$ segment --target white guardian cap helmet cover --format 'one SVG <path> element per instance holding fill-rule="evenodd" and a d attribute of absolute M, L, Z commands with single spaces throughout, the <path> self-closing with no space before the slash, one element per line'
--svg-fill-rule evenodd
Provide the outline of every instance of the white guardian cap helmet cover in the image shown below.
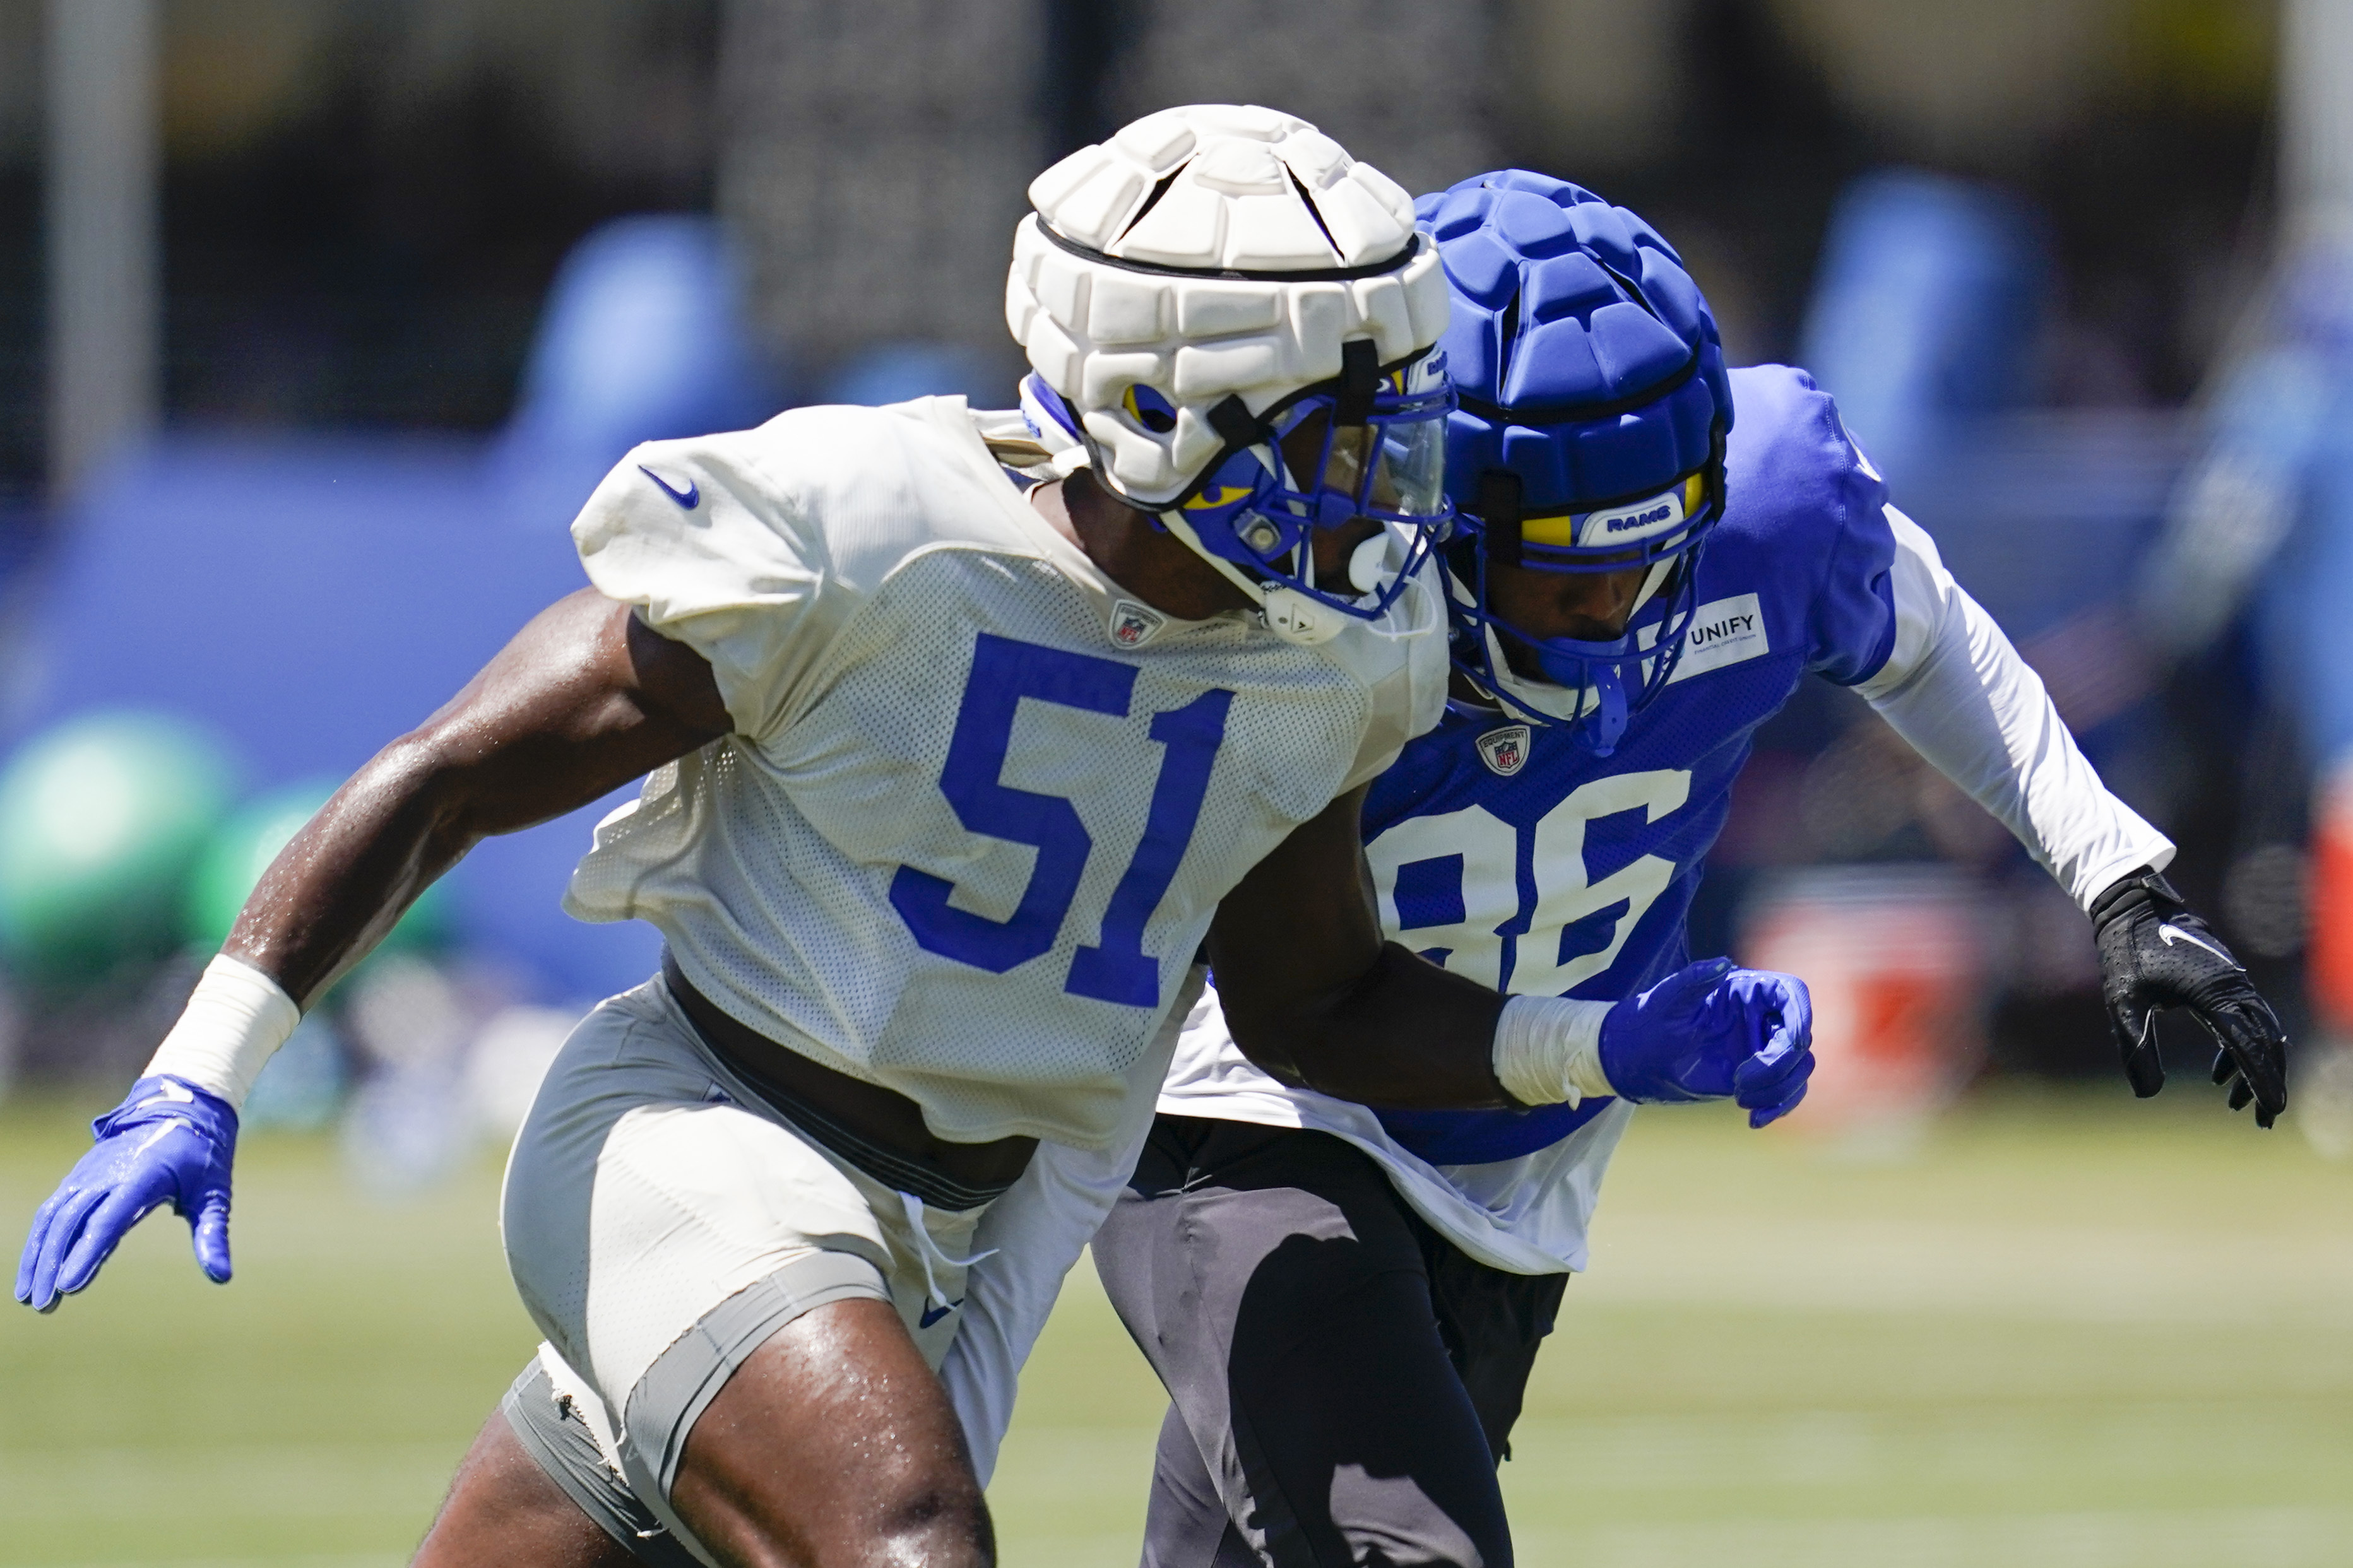
<path fill-rule="evenodd" d="M 1416 233 L 1410 197 L 1304 121 L 1256 106 L 1195 105 L 1154 113 L 1047 169 L 1029 190 L 1037 210 L 1018 226 L 1007 301 L 1008 325 L 1034 366 L 1022 403 L 1044 440 L 1082 445 L 1098 480 L 1123 501 L 1147 512 L 1264 606 L 1269 626 L 1294 641 L 1321 642 L 1347 623 L 1382 616 L 1451 524 L 1443 482 L 1445 415 L 1454 405 L 1436 345 L 1447 324 L 1450 298 L 1432 240 Z M 1342 582 L 1317 582 L 1311 534 L 1362 517 L 1387 526 L 1355 552 Z"/>

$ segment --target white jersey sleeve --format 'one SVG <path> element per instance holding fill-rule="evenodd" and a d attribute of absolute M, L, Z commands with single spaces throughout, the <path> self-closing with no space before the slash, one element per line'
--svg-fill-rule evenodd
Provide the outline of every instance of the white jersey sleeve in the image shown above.
<path fill-rule="evenodd" d="M 1953 579 L 1927 532 L 1892 506 L 1885 510 L 1896 541 L 1892 588 L 1896 616 L 1895 645 L 1882 669 L 1856 689 L 1917 752 L 2001 822 L 2084 908 L 2119 877 L 2143 864 L 2161 869 L 2174 856 L 2173 843 L 2106 789 L 2066 728 L 2041 680 L 1993 620 Z"/>
<path fill-rule="evenodd" d="M 834 428 L 845 409 L 816 408 L 790 411 L 755 430 L 643 444 L 629 452 L 597 488 L 572 526 L 573 539 L 593 584 L 606 596 L 632 605 L 648 627 L 691 647 L 708 660 L 738 732 L 754 740 L 769 739 L 789 724 L 806 678 L 854 605 L 829 554 L 825 530 L 807 515 L 802 486 L 777 473 L 771 459 L 780 451 L 800 455 L 803 466 L 819 456 L 872 444 L 871 420 L 853 433 Z"/>

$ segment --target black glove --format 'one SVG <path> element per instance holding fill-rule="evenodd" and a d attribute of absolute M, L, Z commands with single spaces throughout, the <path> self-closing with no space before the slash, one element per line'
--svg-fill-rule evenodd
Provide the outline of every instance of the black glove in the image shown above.
<path fill-rule="evenodd" d="M 2253 1100 L 2258 1124 L 2268 1129 L 2285 1106 L 2285 1037 L 2272 1007 L 2250 982 L 2243 968 L 2201 918 L 2189 911 L 2160 875 L 2143 866 L 2107 888 L 2091 907 L 2103 974 L 2103 994 L 2126 1076 L 2138 1097 L 2154 1096 L 2165 1081 L 2153 1021 L 2158 1009 L 2185 1006 L 2221 1047 L 2212 1070 L 2215 1083 L 2232 1083 L 2229 1104 L 2235 1111 Z"/>

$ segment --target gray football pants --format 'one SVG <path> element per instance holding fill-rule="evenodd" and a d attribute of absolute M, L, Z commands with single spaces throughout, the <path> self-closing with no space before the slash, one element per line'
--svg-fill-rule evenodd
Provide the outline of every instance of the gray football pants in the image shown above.
<path fill-rule="evenodd" d="M 1567 1276 L 1509 1275 L 1470 1259 L 1413 1214 L 1370 1158 L 1325 1134 L 1166 1115 L 1157 1118 L 1134 1177 L 1093 1242 L 1096 1263 L 1113 1304 L 1172 1396 L 1161 1430 L 1142 1561 L 1145 1568 L 1507 1568 L 1514 1559 L 1494 1467 L 1506 1447 L 1539 1342 L 1552 1328 Z"/>

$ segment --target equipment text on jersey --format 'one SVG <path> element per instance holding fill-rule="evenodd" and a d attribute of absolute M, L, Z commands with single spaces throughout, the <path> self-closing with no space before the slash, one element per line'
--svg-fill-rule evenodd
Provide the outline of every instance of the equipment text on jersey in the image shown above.
<path fill-rule="evenodd" d="M 1684 648 L 1670 679 L 1671 685 L 1697 675 L 1764 656 L 1771 651 L 1758 595 L 1753 593 L 1706 603 L 1694 608 Z"/>

